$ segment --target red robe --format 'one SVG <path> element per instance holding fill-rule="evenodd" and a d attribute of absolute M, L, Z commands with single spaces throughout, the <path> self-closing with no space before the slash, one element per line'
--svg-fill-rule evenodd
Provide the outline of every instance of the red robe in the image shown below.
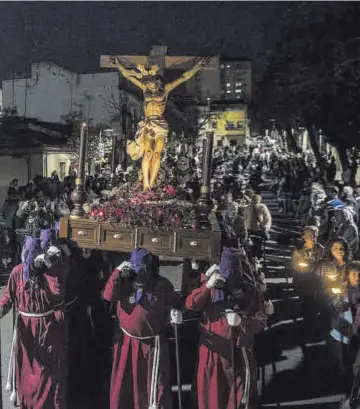
<path fill-rule="evenodd" d="M 20 409 L 66 409 L 66 366 L 64 362 L 65 350 L 65 339 L 64 316 L 62 311 L 58 310 L 50 315 L 41 318 L 25 317 L 19 313 L 17 327 L 17 341 L 15 346 L 16 378 Z M 41 314 L 52 310 L 63 301 L 62 287 L 58 275 L 60 271 L 56 266 L 51 271 L 51 275 L 45 275 L 43 285 L 32 295 L 26 290 L 22 274 L 22 265 L 18 265 L 13 270 L 10 275 L 7 287 L 0 301 L 1 317 L 11 310 L 14 300 L 20 312 Z"/>
<path fill-rule="evenodd" d="M 234 403 L 233 392 L 234 382 L 232 365 L 231 344 L 232 330 L 228 323 L 224 313 L 226 306 L 225 302 L 212 303 L 211 295 L 213 290 L 209 290 L 204 283 L 200 287 L 194 290 L 186 299 L 186 307 L 191 310 L 202 311 L 199 357 L 197 376 L 198 409 L 234 409 Z M 249 383 L 249 397 L 250 401 L 256 400 L 256 368 L 253 350 L 253 340 L 256 333 L 266 326 L 266 316 L 264 312 L 264 305 L 259 292 L 254 291 L 252 301 L 247 311 L 249 317 L 242 317 L 241 325 L 234 328 L 236 343 L 236 385 L 237 407 L 239 409 L 244 390 L 246 374 L 245 358 L 249 363 L 250 373 L 248 378 Z"/>
<path fill-rule="evenodd" d="M 110 396 L 110 409 L 121 409 L 125 408 L 144 409 L 149 409 L 152 372 L 155 347 L 155 336 L 160 334 L 160 354 L 156 400 L 159 409 L 171 409 L 172 405 L 170 382 L 170 370 L 168 345 L 164 337 L 166 325 L 169 321 L 171 307 L 177 304 L 178 298 L 171 283 L 167 279 L 160 277 L 151 291 L 153 301 L 148 301 L 146 293 L 139 304 L 131 304 L 130 299 L 133 295 L 132 284 L 130 280 L 120 278 L 119 270 L 114 270 L 105 288 L 104 297 L 107 301 L 117 301 L 117 316 L 121 328 L 117 329 L 120 335 L 114 339 L 113 360 Z M 153 337 L 149 339 L 141 340 L 134 337 Z M 133 335 L 129 337 L 126 333 Z"/>

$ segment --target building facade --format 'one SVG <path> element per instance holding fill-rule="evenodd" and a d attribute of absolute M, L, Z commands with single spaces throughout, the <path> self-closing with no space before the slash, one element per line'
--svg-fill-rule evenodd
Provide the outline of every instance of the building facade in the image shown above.
<path fill-rule="evenodd" d="M 228 59 L 224 58 L 220 60 L 221 95 L 221 99 L 232 100 L 239 100 L 246 104 L 250 104 L 252 97 L 252 66 L 251 61 L 244 60 Z"/>
<path fill-rule="evenodd" d="M 31 75 L 27 78 L 8 80 L 2 81 L 3 101 L 3 109 L 9 109 L 16 108 L 18 116 L 34 118 L 44 121 L 63 123 L 67 118 L 75 113 L 81 113 L 84 120 L 93 125 L 103 124 L 107 126 L 112 125 L 124 93 L 121 89 L 121 82 L 119 74 L 115 71 L 92 74 L 77 74 L 52 63 L 38 63 L 31 66 Z M 133 95 L 127 94 L 128 98 L 138 101 Z"/>

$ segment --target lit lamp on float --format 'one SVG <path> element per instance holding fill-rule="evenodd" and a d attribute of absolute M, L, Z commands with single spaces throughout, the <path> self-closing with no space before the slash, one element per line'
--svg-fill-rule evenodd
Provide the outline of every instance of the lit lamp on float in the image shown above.
<path fill-rule="evenodd" d="M 77 177 L 75 183 L 75 188 L 71 195 L 74 206 L 73 211 L 72 209 L 70 218 L 81 218 L 84 214 L 83 205 L 86 201 L 85 182 L 85 171 L 87 136 L 87 131 L 86 133 L 87 123 L 81 123 L 80 141 L 79 164 Z"/>

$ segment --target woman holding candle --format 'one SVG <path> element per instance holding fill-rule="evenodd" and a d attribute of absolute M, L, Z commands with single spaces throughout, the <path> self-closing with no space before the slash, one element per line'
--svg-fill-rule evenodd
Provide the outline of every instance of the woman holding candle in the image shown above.
<path fill-rule="evenodd" d="M 347 242 L 342 238 L 334 238 L 327 246 L 325 258 L 316 269 L 316 274 L 321 277 L 322 286 L 319 292 L 319 303 L 322 307 L 322 318 L 327 325 L 328 336 L 327 343 L 332 360 L 333 366 L 332 370 L 338 375 L 346 375 L 346 365 L 351 337 L 351 329 L 354 321 L 352 312 L 349 306 L 349 283 L 348 264 L 350 260 L 350 252 Z"/>

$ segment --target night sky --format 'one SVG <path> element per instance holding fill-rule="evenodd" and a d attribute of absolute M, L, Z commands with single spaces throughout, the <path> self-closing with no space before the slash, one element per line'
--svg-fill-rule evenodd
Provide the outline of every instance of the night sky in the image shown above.
<path fill-rule="evenodd" d="M 286 2 L 25 2 L 0 2 L 0 79 L 11 79 L 13 74 L 28 71 L 31 62 L 51 61 L 80 73 L 99 71 L 99 58 L 101 54 L 129 54 L 148 53 L 152 44 L 167 44 L 169 49 L 169 54 L 189 54 L 212 55 L 221 53 L 231 57 L 249 58 L 253 60 L 256 77 L 260 75 L 266 63 L 267 50 L 271 49 L 278 40 L 282 17 L 290 4 Z"/>

